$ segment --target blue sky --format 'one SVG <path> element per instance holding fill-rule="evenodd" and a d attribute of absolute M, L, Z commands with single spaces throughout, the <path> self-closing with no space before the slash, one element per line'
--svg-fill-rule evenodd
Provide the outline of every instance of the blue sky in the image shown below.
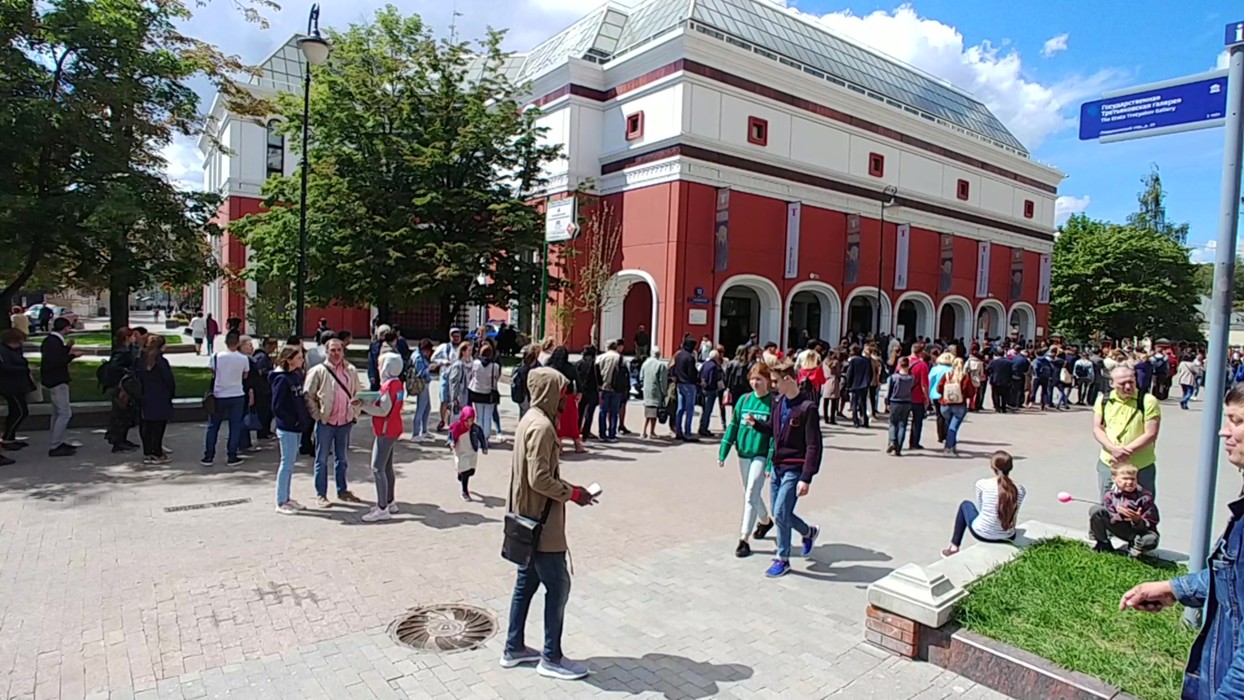
<path fill-rule="evenodd" d="M 1222 129 L 1214 129 L 1105 145 L 1078 141 L 1076 125 L 1079 103 L 1100 97 L 1101 92 L 1213 70 L 1220 60 L 1223 25 L 1244 16 L 1244 7 L 1221 0 L 1202 0 L 1178 11 L 1169 3 L 1145 0 L 1139 2 L 1048 0 L 1038 3 L 1002 3 L 984 0 L 916 0 L 906 3 L 847 0 L 769 0 L 955 84 L 982 99 L 1032 151 L 1035 159 L 1056 166 L 1069 175 L 1060 188 L 1063 214 L 1082 210 L 1095 217 L 1121 221 L 1135 206 L 1135 196 L 1151 163 L 1159 165 L 1168 195 L 1168 218 L 1191 223 L 1190 242 L 1194 259 L 1212 259 L 1221 171 Z M 600 4 L 592 0 L 457 0 L 459 34 L 478 37 L 487 24 L 510 28 L 510 48 L 525 51 Z M 187 30 L 255 63 L 305 24 L 309 2 L 284 0 L 282 12 L 270 13 L 268 30 L 244 22 L 229 0 L 214 0 L 189 23 Z M 322 24 L 340 26 L 368 17 L 385 0 L 322 0 Z M 455 0 L 406 0 L 394 3 L 439 28 L 449 27 Z M 172 177 L 198 179 L 199 164 L 188 142 L 182 140 L 168 151 Z"/>

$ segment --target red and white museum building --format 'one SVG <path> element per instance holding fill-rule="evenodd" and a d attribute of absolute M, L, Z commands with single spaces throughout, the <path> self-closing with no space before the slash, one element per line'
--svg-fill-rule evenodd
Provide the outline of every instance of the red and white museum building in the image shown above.
<path fill-rule="evenodd" d="M 563 144 L 563 157 L 549 169 L 548 197 L 555 202 L 589 179 L 613 204 L 623 227 L 614 302 L 607 304 L 601 320 L 603 337 L 631 337 L 641 324 L 667 352 L 684 334 L 707 335 L 731 348 L 752 333 L 784 345 L 802 333 L 834 340 L 849 332 L 881 330 L 911 338 L 1044 337 L 1047 320 L 1057 187 L 1065 175 L 1030 158 L 1025 148 L 987 108 L 964 92 L 761 0 L 648 0 L 632 7 L 606 4 L 526 54 L 514 56 L 508 69 L 532 84 L 532 103 L 540 107 L 548 139 Z M 236 155 L 213 153 L 204 145 L 207 186 L 229 194 L 223 213 L 230 220 L 259 209 L 258 190 L 269 172 L 294 171 L 293 157 L 268 138 L 263 124 L 244 122 L 217 111 L 222 139 Z M 259 90 L 301 89 L 301 58 L 291 41 L 267 62 Z M 243 298 L 218 283 L 206 294 L 221 316 L 237 313 Z M 365 332 L 370 311 L 338 309 L 338 325 Z M 244 266 L 246 250 L 226 235 L 218 242 L 224 262 Z M 579 318 L 563 341 L 576 348 L 588 341 L 591 321 Z"/>

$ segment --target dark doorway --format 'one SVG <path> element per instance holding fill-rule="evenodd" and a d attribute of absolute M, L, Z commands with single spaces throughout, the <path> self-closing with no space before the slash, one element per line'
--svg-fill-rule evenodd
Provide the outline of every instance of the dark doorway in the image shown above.
<path fill-rule="evenodd" d="M 747 342 L 751 333 L 760 333 L 759 322 L 760 301 L 756 291 L 739 285 L 726 292 L 722 300 L 718 342 L 730 351 Z"/>

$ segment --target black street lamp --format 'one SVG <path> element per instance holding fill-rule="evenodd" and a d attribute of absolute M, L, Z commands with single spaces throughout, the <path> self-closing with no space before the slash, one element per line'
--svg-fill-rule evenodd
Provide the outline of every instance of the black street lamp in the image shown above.
<path fill-rule="evenodd" d="M 884 229 L 886 208 L 893 205 L 898 191 L 897 187 L 890 185 L 883 190 L 883 196 L 881 202 L 879 249 L 877 294 L 876 303 L 876 333 L 879 339 L 881 334 L 882 298 L 884 263 Z"/>
<path fill-rule="evenodd" d="M 311 80 L 311 67 L 326 64 L 333 47 L 321 36 L 319 28 L 319 4 L 312 4 L 308 20 L 307 36 L 299 39 L 297 43 L 307 62 L 304 68 L 304 104 L 302 120 L 301 187 L 299 234 L 298 273 L 296 283 L 296 302 L 294 335 L 302 337 L 304 331 L 306 307 L 305 291 L 307 272 L 307 209 L 308 175 L 309 119 L 309 95 Z"/>

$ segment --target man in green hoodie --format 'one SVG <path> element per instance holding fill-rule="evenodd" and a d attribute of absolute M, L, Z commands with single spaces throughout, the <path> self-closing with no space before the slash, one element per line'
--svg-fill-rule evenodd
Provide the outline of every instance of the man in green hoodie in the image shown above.
<path fill-rule="evenodd" d="M 751 553 L 749 537 L 762 539 L 774 525 L 766 507 L 763 493 L 767 475 L 771 436 L 760 433 L 745 420 L 749 417 L 762 422 L 771 420 L 773 399 L 767 365 L 758 362 L 748 376 L 753 391 L 738 399 L 719 449 L 719 467 L 724 467 L 731 448 L 734 447 L 738 455 L 741 477 L 744 488 L 744 508 L 740 539 L 735 552 L 736 557 L 748 557 Z"/>

